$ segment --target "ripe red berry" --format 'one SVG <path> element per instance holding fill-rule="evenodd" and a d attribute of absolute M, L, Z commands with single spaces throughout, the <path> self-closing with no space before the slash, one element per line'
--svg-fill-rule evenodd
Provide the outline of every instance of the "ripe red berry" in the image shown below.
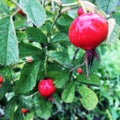
<path fill-rule="evenodd" d="M 81 6 L 79 9 L 78 7 L 77 13 L 79 17 L 81 15 L 84 14 L 84 12 Z"/>
<path fill-rule="evenodd" d="M 18 13 L 19 14 L 23 16 L 27 16 L 26 15 L 22 10 L 19 10 Z"/>
<path fill-rule="evenodd" d="M 70 40 L 70 41 L 74 46 L 79 47 L 85 50 L 86 51 L 85 56 L 86 64 L 87 62 L 89 67 L 90 66 L 91 68 L 94 58 L 94 57 L 98 60 L 99 60 L 99 56 L 97 54 L 95 50 L 97 46 L 101 44 L 106 38 L 108 33 L 108 24 L 106 19 L 102 16 L 96 13 L 92 13 L 88 12 L 90 13 L 86 13 L 79 16 L 72 22 L 69 29 L 68 36 Z"/>
<path fill-rule="evenodd" d="M 50 96 L 55 92 L 56 88 L 54 85 L 54 84 L 52 79 L 43 79 L 42 81 L 41 79 L 38 85 L 38 92 L 39 92 L 41 96 L 48 97 Z"/>
<path fill-rule="evenodd" d="M 83 71 L 82 68 L 78 68 L 77 71 L 77 73 L 82 74 Z"/>
<path fill-rule="evenodd" d="M 94 49 L 101 43 L 106 39 L 108 32 L 108 24 L 105 18 L 98 14 L 94 13 L 87 13 L 77 17 L 72 23 L 69 29 L 68 35 L 71 43 L 77 47 L 83 48 L 85 50 L 89 50 Z"/>
<path fill-rule="evenodd" d="M 26 112 L 27 114 L 28 110 L 24 108 L 23 109 L 22 107 L 21 112 L 25 114 Z"/>
<path fill-rule="evenodd" d="M 0 76 L 0 83 L 1 85 L 3 81 L 3 77 L 1 76 Z"/>

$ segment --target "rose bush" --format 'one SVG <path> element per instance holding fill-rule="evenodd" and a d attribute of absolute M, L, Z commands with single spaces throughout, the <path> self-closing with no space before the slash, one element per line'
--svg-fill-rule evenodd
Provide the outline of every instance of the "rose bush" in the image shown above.
<path fill-rule="evenodd" d="M 119 36 L 120 15 L 119 10 L 119 1 L 108 0 L 104 1 L 94 0 L 87 1 L 67 0 L 56 0 L 52 1 L 36 0 L 8 0 L 3 1 L 1 0 L 0 5 L 0 75 L 3 76 L 4 80 L 0 89 L 0 120 L 29 120 L 36 119 L 34 120 L 47 119 L 52 120 L 56 119 L 60 120 L 63 119 L 67 120 L 68 119 L 92 120 L 111 119 L 115 120 L 120 119 L 119 98 L 119 73 L 120 69 L 118 66 L 120 57 L 118 54 L 120 50 L 118 46 L 120 44 L 118 40 Z M 92 60 L 92 66 L 88 65 L 89 61 L 94 57 L 87 55 L 92 58 L 85 60 L 85 53 L 81 46 L 76 47 L 72 45 L 68 36 L 68 32 L 73 21 L 79 18 L 86 15 L 89 10 L 89 14 L 96 14 L 101 16 L 108 22 L 108 33 L 104 30 L 104 26 L 98 25 L 102 34 L 96 33 L 88 31 L 87 30 L 86 37 L 93 36 L 94 42 L 89 44 L 95 47 L 97 51 L 93 54 L 97 53 L 102 61 Z M 49 78 L 53 81 L 49 85 L 47 81 L 39 90 L 38 88 L 39 83 Z M 75 40 L 79 39 L 80 46 L 84 41 L 81 44 L 80 34 L 73 33 Z M 84 13 L 78 17 L 77 11 L 80 6 L 83 9 Z M 101 41 L 94 45 L 98 39 L 102 37 L 103 33 L 104 35 L 105 43 Z M 30 111 L 23 114 L 21 111 L 23 108 Z M 78 68 L 82 68 L 82 74 L 77 73 Z M 24 15 L 18 14 L 18 10 L 24 11 Z M 89 46 L 86 40 L 85 43 L 89 48 Z M 97 26 L 97 22 L 95 22 L 95 26 Z M 111 48 L 108 47 L 110 43 Z M 48 89 L 51 87 L 52 85 L 52 89 Z M 43 90 L 41 95 L 41 89 Z M 114 97 L 110 96 L 114 95 Z"/>

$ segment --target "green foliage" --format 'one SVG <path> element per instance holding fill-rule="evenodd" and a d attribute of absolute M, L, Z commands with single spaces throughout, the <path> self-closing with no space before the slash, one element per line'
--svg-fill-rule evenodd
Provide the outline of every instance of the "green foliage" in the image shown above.
<path fill-rule="evenodd" d="M 70 82 L 69 85 L 68 83 L 62 94 L 62 98 L 64 102 L 68 103 L 72 103 L 74 99 L 75 95 L 75 83 L 74 82 Z"/>
<path fill-rule="evenodd" d="M 28 92 L 33 89 L 36 84 L 36 80 L 38 71 L 39 69 L 40 63 L 39 62 L 35 62 L 34 64 L 34 62 L 30 64 L 29 63 L 25 65 L 21 72 L 21 76 L 19 81 L 16 82 L 15 91 L 16 94 L 20 93 L 24 93 Z"/>
<path fill-rule="evenodd" d="M 49 57 L 53 60 L 62 65 L 68 67 L 69 66 L 71 61 L 70 60 L 68 56 L 68 53 L 66 52 L 62 53 L 64 52 L 60 52 L 52 50 L 53 51 L 49 51 L 48 55 L 47 53 L 48 57 Z"/>
<path fill-rule="evenodd" d="M 38 48 L 30 44 L 24 43 L 20 43 L 19 45 L 20 57 L 32 56 L 36 55 L 40 55 L 41 53 L 41 49 Z"/>
<path fill-rule="evenodd" d="M 19 58 L 18 57 L 18 53 L 19 55 L 17 40 L 14 27 L 12 18 L 8 16 L 1 18 L 0 21 L 0 46 L 1 44 L 0 51 L 0 58 L 3 58 L 1 59 L 0 60 L 0 64 L 3 65 L 9 65 L 17 63 Z"/>
<path fill-rule="evenodd" d="M 105 12 L 109 13 L 113 12 L 116 8 L 118 4 L 119 0 L 114 0 L 116 1 L 110 0 L 104 0 L 106 1 L 103 0 L 99 1 L 101 0 L 96 0 L 97 4 L 100 10 L 101 9 L 105 11 Z"/>
<path fill-rule="evenodd" d="M 91 4 L 97 5 L 96 8 L 99 8 L 99 12 L 103 13 L 108 21 L 109 27 L 109 33 L 107 38 L 105 42 L 97 48 L 97 52 L 101 59 L 101 63 L 94 59 L 92 68 L 89 68 L 89 76 L 86 75 L 86 70 L 87 72 L 85 61 L 85 54 L 84 50 L 79 49 L 70 44 L 68 34 L 69 27 L 72 22 L 77 16 L 77 8 L 82 4 L 78 5 L 77 0 L 61 0 L 65 7 L 61 6 L 58 0 L 52 1 L 46 0 L 0 0 L 0 73 L 3 77 L 3 83 L 0 83 L 0 110 L 2 109 L 4 111 L 5 115 L 2 117 L 0 112 L 0 120 L 39 120 L 43 119 L 44 120 L 48 119 L 53 120 L 73 120 L 77 119 L 82 120 L 120 120 L 120 102 L 119 104 L 120 96 L 120 86 L 119 82 L 120 78 L 120 70 L 119 63 L 120 56 L 119 54 L 120 50 L 119 45 L 120 47 L 120 27 L 119 29 L 120 21 L 120 4 L 119 0 L 90 0 L 91 2 L 87 1 L 87 8 L 93 9 Z M 38 82 L 42 79 L 46 78 L 52 78 L 56 89 L 54 94 L 50 96 L 46 97 L 41 96 L 38 92 Z M 80 66 L 83 70 L 83 74 L 79 75 L 76 71 Z M 22 10 L 27 16 L 23 16 L 16 11 L 18 8 Z M 29 112 L 25 114 L 21 113 L 21 108 L 29 109 Z M 32 57 L 32 61 L 27 61 L 27 57 Z"/>
<path fill-rule="evenodd" d="M 1 92 L 0 96 L 0 100 L 4 97 L 6 93 L 10 91 L 12 87 L 10 83 L 8 82 L 4 82 L 3 86 L 0 88 L 0 94 Z"/>
<path fill-rule="evenodd" d="M 85 75 L 77 76 L 77 80 L 82 83 L 96 86 L 100 86 L 100 80 L 99 76 L 98 76 L 94 74 L 90 74 L 89 77 L 85 77 Z"/>
<path fill-rule="evenodd" d="M 39 118 L 47 119 L 51 116 L 52 108 L 52 104 L 44 99 L 44 98 L 41 97 L 37 94 L 36 94 L 33 99 L 34 107 L 36 114 Z"/>
<path fill-rule="evenodd" d="M 80 100 L 83 106 L 88 110 L 93 110 L 96 106 L 98 102 L 98 99 L 95 93 L 90 89 L 85 86 L 83 86 L 79 88 L 79 92 L 81 96 L 81 99 Z"/>
<path fill-rule="evenodd" d="M 64 87 L 64 86 L 68 80 L 69 78 L 69 73 L 68 72 L 63 70 L 64 71 L 50 71 L 48 74 L 49 78 L 53 78 L 54 80 L 55 85 L 57 88 L 61 88 Z M 64 76 L 64 77 L 63 78 L 63 76 Z"/>
<path fill-rule="evenodd" d="M 114 19 L 108 19 L 109 27 L 109 29 L 110 27 L 109 32 L 107 40 L 108 43 L 114 42 L 113 41 L 118 39 L 119 35 L 119 29 L 120 29 L 118 25 L 116 23 Z"/>
<path fill-rule="evenodd" d="M 68 30 L 68 29 L 70 25 L 73 20 L 71 17 L 65 14 L 63 14 L 63 15 L 59 17 L 56 23 L 57 23 L 57 25 L 58 29 L 62 32 L 66 32 L 67 34 Z"/>
<path fill-rule="evenodd" d="M 113 13 L 113 17 L 115 18 L 117 24 L 120 25 L 120 12 L 116 11 Z"/>
<path fill-rule="evenodd" d="M 33 0 L 35 1 L 30 0 L 28 1 L 20 0 L 20 4 L 23 10 L 24 12 L 25 10 L 25 12 L 29 18 L 31 20 L 32 20 L 33 23 L 38 27 L 40 27 L 46 20 L 46 15 L 45 11 L 42 6 L 38 0 Z"/>
<path fill-rule="evenodd" d="M 46 43 L 47 42 L 47 38 L 46 37 L 42 32 L 41 30 L 36 28 L 30 27 L 28 28 L 27 29 L 28 39 L 32 41 L 43 43 Z"/>
<path fill-rule="evenodd" d="M 61 33 L 59 32 L 58 34 L 57 32 L 51 41 L 53 43 L 59 43 L 63 42 L 63 43 L 67 41 L 68 41 L 68 37 L 65 33 Z"/>

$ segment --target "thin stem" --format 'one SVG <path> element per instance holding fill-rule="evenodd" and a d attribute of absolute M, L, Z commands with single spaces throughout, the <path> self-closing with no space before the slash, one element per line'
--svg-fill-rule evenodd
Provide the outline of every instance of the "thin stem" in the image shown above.
<path fill-rule="evenodd" d="M 86 62 L 85 61 L 81 64 L 76 66 L 69 71 L 72 71 L 84 65 Z"/>
<path fill-rule="evenodd" d="M 86 75 L 88 78 L 89 74 L 88 65 L 88 61 L 86 59 Z"/>
<path fill-rule="evenodd" d="M 45 77 L 47 77 L 47 62 L 48 58 L 46 54 L 47 52 L 48 46 L 45 45 L 44 48 L 45 57 L 44 66 Z"/>
<path fill-rule="evenodd" d="M 20 9 L 19 7 L 15 12 L 12 13 L 12 16 L 16 15 Z"/>
<path fill-rule="evenodd" d="M 62 7 L 66 7 L 71 6 L 78 5 L 79 2 L 74 2 L 74 3 L 62 4 Z"/>
<path fill-rule="evenodd" d="M 46 78 L 47 76 L 47 57 L 46 55 L 45 59 L 44 68 Z"/>
<path fill-rule="evenodd" d="M 69 11 L 69 10 L 79 8 L 77 6 L 73 7 L 68 6 L 68 7 L 63 8 L 61 12 L 62 13 Z"/>
<path fill-rule="evenodd" d="M 14 12 L 12 13 L 12 17 L 13 16 L 22 8 L 16 1 L 12 0 L 10 1 L 18 7 L 18 9 Z"/>
<path fill-rule="evenodd" d="M 53 30 L 55 24 L 57 20 L 60 16 L 61 10 L 62 8 L 61 5 L 57 16 L 54 21 L 52 25 L 52 30 Z M 52 32 L 52 31 L 51 31 L 51 32 Z"/>
<path fill-rule="evenodd" d="M 86 69 L 86 76 L 88 77 L 89 76 L 88 63 L 88 55 L 89 54 L 85 53 L 85 57 Z"/>
<path fill-rule="evenodd" d="M 71 62 L 73 63 L 73 61 L 74 61 L 79 50 L 79 48 L 76 48 L 76 49 Z"/>
<path fill-rule="evenodd" d="M 71 63 L 71 65 L 74 61 L 79 50 L 79 48 L 76 48 L 76 49 L 73 56 Z M 73 71 L 70 71 L 69 78 L 69 82 L 72 76 Z"/>

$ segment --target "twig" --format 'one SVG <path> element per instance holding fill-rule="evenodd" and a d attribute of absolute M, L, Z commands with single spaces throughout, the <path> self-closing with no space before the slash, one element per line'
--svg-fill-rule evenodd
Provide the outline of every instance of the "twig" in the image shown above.
<path fill-rule="evenodd" d="M 73 63 L 73 61 L 74 61 L 79 50 L 79 48 L 76 48 L 76 49 L 71 62 Z"/>
<path fill-rule="evenodd" d="M 73 56 L 71 63 L 71 65 L 74 61 L 79 50 L 79 48 L 76 48 L 76 49 Z M 70 71 L 69 78 L 69 82 L 72 76 L 73 71 Z"/>
<path fill-rule="evenodd" d="M 62 13 L 69 11 L 69 10 L 78 8 L 78 6 L 72 7 L 69 6 L 64 8 L 61 10 L 61 14 Z"/>
<path fill-rule="evenodd" d="M 74 3 L 62 4 L 62 7 L 74 6 L 79 4 L 79 2 L 74 2 Z"/>
<path fill-rule="evenodd" d="M 53 30 L 55 24 L 57 20 L 60 16 L 61 10 L 62 8 L 61 5 L 57 16 L 54 21 L 52 25 L 52 31 Z M 51 30 L 51 34 L 52 32 Z"/>
<path fill-rule="evenodd" d="M 83 66 L 86 62 L 85 61 L 81 64 L 76 66 L 69 71 L 72 71 L 78 68 L 79 67 Z"/>
<path fill-rule="evenodd" d="M 19 8 L 14 12 L 13 11 L 12 16 L 16 15 L 19 11 L 21 9 Z"/>

